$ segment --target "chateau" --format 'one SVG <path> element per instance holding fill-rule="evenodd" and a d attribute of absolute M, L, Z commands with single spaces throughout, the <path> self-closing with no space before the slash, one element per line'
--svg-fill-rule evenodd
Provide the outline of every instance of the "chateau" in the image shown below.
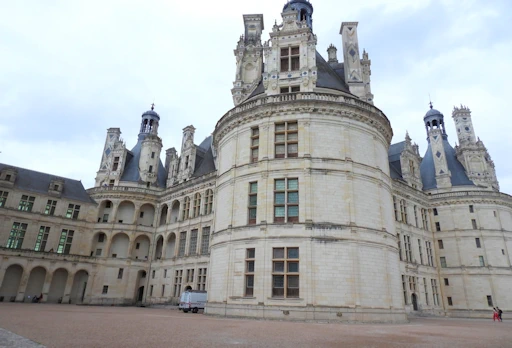
<path fill-rule="evenodd" d="M 129 150 L 118 127 L 108 129 L 94 188 L 85 189 L 79 181 L 0 164 L 0 301 L 30 302 L 35 295 L 40 302 L 107 305 L 176 304 L 183 290 L 208 290 L 206 314 L 296 320 L 404 322 L 409 315 L 442 315 L 462 317 L 488 317 L 493 305 L 512 311 L 512 196 L 500 193 L 494 165 L 484 145 L 476 135 L 469 107 L 455 107 L 452 113 L 459 144 L 453 147 L 447 136 L 444 115 L 435 109 L 421 111 L 429 148 L 423 154 L 406 133 L 402 142 L 391 144 L 393 133 L 389 118 L 375 106 L 370 82 L 371 64 L 368 53 L 359 51 L 357 22 L 342 22 L 340 32 L 342 43 L 339 54 L 335 46 L 318 47 L 313 28 L 313 5 L 307 0 L 290 0 L 283 8 L 282 23 L 272 26 L 268 39 L 263 39 L 263 15 L 243 15 L 245 31 L 235 47 L 236 71 L 232 93 L 234 108 L 221 115 L 212 135 L 197 145 L 194 126 L 185 126 L 181 147 L 164 150 L 158 130 L 161 117 L 153 108 L 142 115 L 137 143 Z M 327 49 L 327 60 L 318 52 Z"/>

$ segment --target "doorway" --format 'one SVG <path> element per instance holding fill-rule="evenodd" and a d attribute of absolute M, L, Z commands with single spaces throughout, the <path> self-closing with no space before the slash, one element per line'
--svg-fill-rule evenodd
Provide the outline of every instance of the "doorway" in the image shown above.
<path fill-rule="evenodd" d="M 416 294 L 413 293 L 411 297 L 412 299 L 413 308 L 416 312 L 418 309 L 417 297 Z"/>

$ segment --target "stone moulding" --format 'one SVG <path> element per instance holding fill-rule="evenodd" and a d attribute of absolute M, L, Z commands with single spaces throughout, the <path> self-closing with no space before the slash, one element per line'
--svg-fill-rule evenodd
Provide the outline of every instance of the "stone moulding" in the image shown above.
<path fill-rule="evenodd" d="M 228 133 L 232 130 L 241 125 L 255 120 L 262 117 L 267 117 L 273 113 L 273 108 L 283 106 L 287 109 L 302 108 L 321 114 L 326 113 L 330 114 L 334 113 L 366 124 L 378 130 L 384 137 L 388 145 L 390 144 L 393 134 L 389 120 L 382 111 L 375 107 L 354 97 L 344 95 L 340 95 L 320 93 L 288 93 L 271 96 L 264 96 L 244 103 L 230 110 L 218 121 L 214 134 L 214 145 L 217 146 L 220 140 Z"/>

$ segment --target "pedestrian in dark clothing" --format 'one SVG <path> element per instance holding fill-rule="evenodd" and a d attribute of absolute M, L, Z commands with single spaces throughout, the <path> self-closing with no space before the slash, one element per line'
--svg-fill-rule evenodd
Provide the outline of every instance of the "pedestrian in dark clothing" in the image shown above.
<path fill-rule="evenodd" d="M 500 307 L 496 307 L 496 308 L 498 312 L 499 321 L 503 322 L 502 321 L 502 315 L 503 311 L 500 309 L 498 308 Z"/>

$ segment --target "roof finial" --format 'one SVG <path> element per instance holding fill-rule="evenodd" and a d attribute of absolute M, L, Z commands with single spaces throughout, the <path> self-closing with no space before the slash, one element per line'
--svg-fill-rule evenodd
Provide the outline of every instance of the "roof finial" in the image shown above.
<path fill-rule="evenodd" d="M 153 112 L 155 104 L 154 101 L 151 105 L 151 109 Z"/>
<path fill-rule="evenodd" d="M 433 109 L 433 103 L 432 103 L 430 94 L 429 92 L 429 97 L 430 103 L 429 101 L 430 109 Z"/>

